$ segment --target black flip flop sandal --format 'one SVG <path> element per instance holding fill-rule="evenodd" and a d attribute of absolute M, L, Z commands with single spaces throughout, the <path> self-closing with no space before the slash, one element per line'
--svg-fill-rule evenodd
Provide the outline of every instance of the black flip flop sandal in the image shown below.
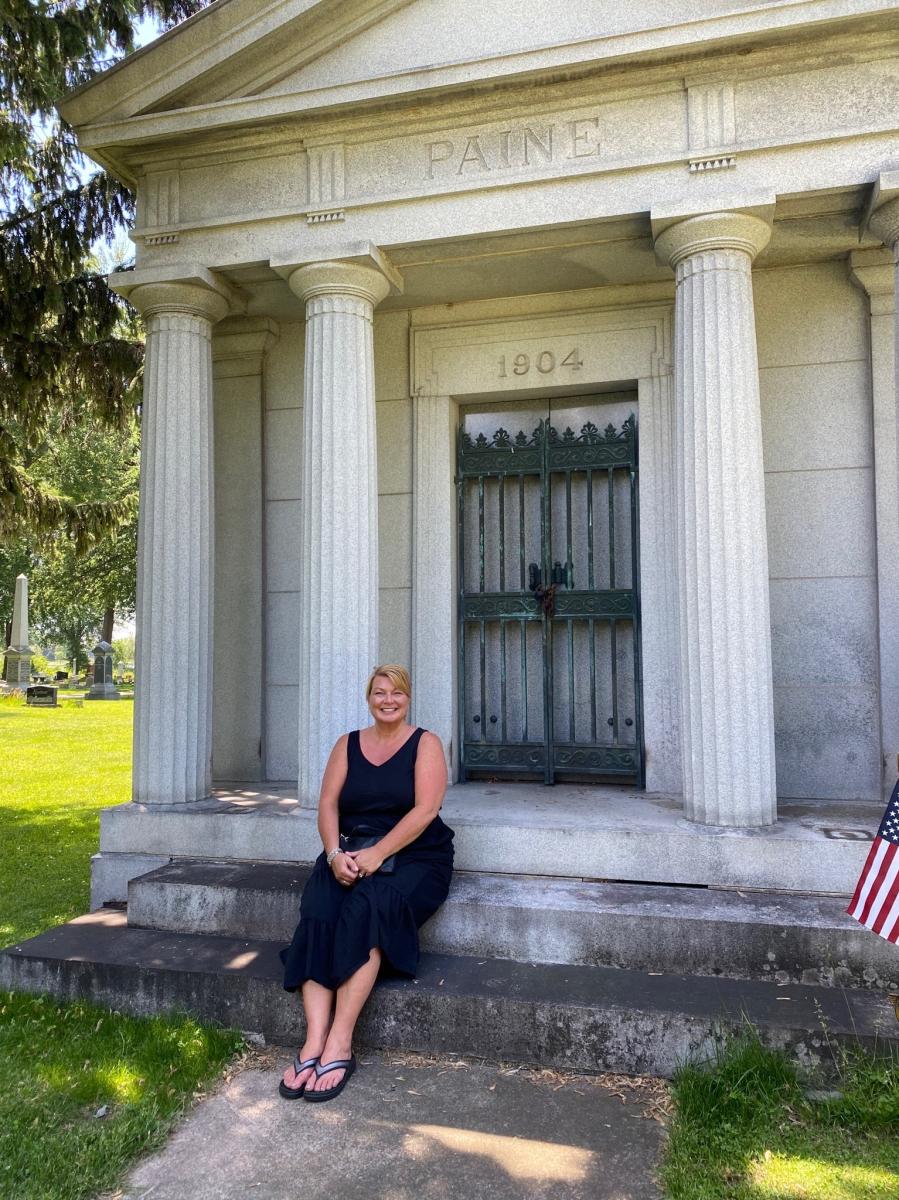
<path fill-rule="evenodd" d="M 353 1054 L 348 1060 L 335 1060 L 323 1066 L 317 1064 L 314 1069 L 317 1078 L 321 1078 L 333 1070 L 344 1069 L 343 1079 L 335 1086 L 326 1090 L 306 1092 L 304 1099 L 308 1102 L 324 1102 L 336 1098 L 343 1090 L 356 1068 L 356 1060 Z"/>
<path fill-rule="evenodd" d="M 304 1095 L 308 1081 L 304 1082 L 299 1088 L 291 1088 L 287 1086 L 282 1079 L 279 1083 L 279 1094 L 284 1098 L 292 1100 L 299 1099 Z M 296 1054 L 294 1061 L 294 1070 L 297 1075 L 302 1071 L 311 1067 L 315 1068 L 319 1061 L 319 1057 L 314 1057 L 301 1062 Z"/>

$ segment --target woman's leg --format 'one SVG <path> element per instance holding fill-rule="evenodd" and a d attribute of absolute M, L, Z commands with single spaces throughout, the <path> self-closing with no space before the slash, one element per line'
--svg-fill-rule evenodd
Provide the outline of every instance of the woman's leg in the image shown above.
<path fill-rule="evenodd" d="M 302 986 L 302 999 L 306 1020 L 306 1040 L 298 1052 L 300 1061 L 319 1056 L 323 1050 L 330 1026 L 335 993 L 312 980 L 307 980 Z M 288 1088 L 295 1089 L 310 1081 L 314 1076 L 313 1068 L 308 1068 L 298 1074 L 291 1063 L 283 1077 L 283 1081 Z"/>
<path fill-rule="evenodd" d="M 321 1054 L 321 1063 L 350 1058 L 352 1051 L 352 1038 L 356 1022 L 377 978 L 382 958 L 380 949 L 373 947 L 367 962 L 337 988 L 334 1017 Z M 311 1081 L 308 1086 L 309 1091 L 325 1090 L 338 1085 L 345 1071 L 341 1068 Z"/>

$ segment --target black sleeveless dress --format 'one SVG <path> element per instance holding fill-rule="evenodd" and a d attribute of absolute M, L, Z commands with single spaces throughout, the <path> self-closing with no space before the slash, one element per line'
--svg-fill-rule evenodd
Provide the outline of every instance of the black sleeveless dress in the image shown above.
<path fill-rule="evenodd" d="M 437 816 L 415 841 L 397 853 L 395 872 L 369 875 L 348 888 L 337 882 L 322 851 L 302 894 L 299 923 L 290 946 L 280 952 L 285 969 L 283 988 L 293 992 L 309 978 L 333 990 L 367 962 L 372 948 L 380 947 L 387 968 L 413 978 L 419 962 L 418 928 L 440 907 L 448 895 L 453 863 L 453 831 Z M 424 730 L 418 727 L 397 752 L 378 767 L 364 757 L 357 730 L 349 734 L 347 749 L 348 771 L 338 802 L 340 833 L 350 835 L 361 827 L 366 834 L 384 836 L 414 807 L 414 776 L 418 747 Z"/>

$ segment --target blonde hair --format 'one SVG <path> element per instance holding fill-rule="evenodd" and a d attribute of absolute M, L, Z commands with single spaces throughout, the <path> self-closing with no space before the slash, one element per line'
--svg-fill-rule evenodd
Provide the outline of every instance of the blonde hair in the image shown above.
<path fill-rule="evenodd" d="M 393 687 L 402 692 L 411 698 L 411 681 L 409 672 L 404 666 L 396 664 L 384 664 L 375 667 L 372 671 L 367 683 L 365 695 L 367 701 L 370 697 L 376 677 L 383 676 L 389 679 Z"/>

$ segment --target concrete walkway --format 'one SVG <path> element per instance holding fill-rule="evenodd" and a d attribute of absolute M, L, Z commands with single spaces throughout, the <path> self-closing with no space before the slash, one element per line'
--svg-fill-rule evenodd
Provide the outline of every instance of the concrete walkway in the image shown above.
<path fill-rule="evenodd" d="M 277 1083 L 287 1063 L 288 1052 L 266 1052 L 197 1105 L 162 1150 L 137 1165 L 118 1196 L 124 1200 L 238 1200 L 256 1196 L 266 1200 L 324 1200 L 338 1195 L 343 1200 L 481 1200 L 662 1200 L 654 1175 L 663 1142 L 664 1085 L 657 1080 L 583 1076 L 455 1059 L 369 1053 L 361 1056 L 359 1069 L 340 1098 L 323 1105 L 284 1101 L 277 1096 Z"/>

